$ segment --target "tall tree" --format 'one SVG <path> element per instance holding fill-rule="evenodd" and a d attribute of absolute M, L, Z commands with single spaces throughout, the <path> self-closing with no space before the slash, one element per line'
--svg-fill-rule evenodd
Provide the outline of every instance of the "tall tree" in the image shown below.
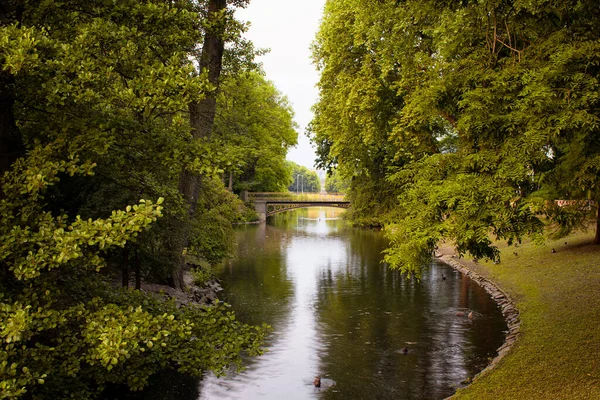
<path fill-rule="evenodd" d="M 214 137 L 221 145 L 222 150 L 228 154 L 229 164 L 224 169 L 231 179 L 231 189 L 238 193 L 244 190 L 261 191 L 284 191 L 293 177 L 285 161 L 288 149 L 297 143 L 296 125 L 293 120 L 293 112 L 286 97 L 277 90 L 272 82 L 267 81 L 258 69 L 229 75 L 224 78 L 218 98 L 218 106 Z"/>
<path fill-rule="evenodd" d="M 417 272 L 424 261 L 428 259 L 438 239 L 451 239 L 461 254 L 468 252 L 477 257 L 499 257 L 490 238 L 505 239 L 510 243 L 542 232 L 544 216 L 564 234 L 583 221 L 587 207 L 556 207 L 552 201 L 560 198 L 597 200 L 597 104 L 598 10 L 591 1 L 569 1 L 559 4 L 543 2 L 491 1 L 452 3 L 433 1 L 406 1 L 332 0 L 327 3 L 325 18 L 316 42 L 315 59 L 322 70 L 321 95 L 313 123 L 313 138 L 320 146 L 324 162 L 337 162 L 343 175 L 353 178 L 351 196 L 365 186 L 360 176 L 370 176 L 368 183 L 388 204 L 385 210 L 366 207 L 364 211 L 387 212 L 388 234 L 393 242 L 387 260 L 409 272 Z M 386 157 L 366 144 L 378 136 Z M 388 104 L 385 114 L 375 108 L 377 104 Z M 334 123 L 342 121 L 339 131 Z"/>
<path fill-rule="evenodd" d="M 189 104 L 190 122 L 192 129 L 192 141 L 208 140 L 212 130 L 216 109 L 216 91 L 218 87 L 222 66 L 222 61 L 225 43 L 224 37 L 226 26 L 225 12 L 227 5 L 227 0 L 209 0 L 207 11 L 208 15 L 204 40 L 199 61 L 199 72 L 207 74 L 209 84 L 214 86 L 213 92 L 206 94 L 204 98 L 198 101 L 193 101 Z M 176 288 L 184 287 L 183 278 L 183 269 L 185 265 L 184 248 L 189 244 L 190 226 L 189 221 L 193 220 L 198 200 L 201 182 L 201 177 L 198 172 L 183 168 L 179 182 L 179 189 L 185 202 L 188 215 L 182 221 L 182 227 L 176 248 L 176 252 L 180 254 L 181 259 L 179 268 L 175 268 L 173 272 L 173 283 Z"/>

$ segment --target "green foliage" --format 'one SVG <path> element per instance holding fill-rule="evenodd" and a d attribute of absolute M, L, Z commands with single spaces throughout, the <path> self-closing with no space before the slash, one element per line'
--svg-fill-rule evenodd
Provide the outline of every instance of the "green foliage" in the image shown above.
<path fill-rule="evenodd" d="M 215 277 L 214 272 L 211 266 L 207 262 L 205 265 L 197 266 L 192 272 L 194 278 L 194 282 L 196 286 L 202 287 L 206 285 L 209 281 Z"/>
<path fill-rule="evenodd" d="M 147 200 L 121 211 L 114 211 L 108 219 L 83 220 L 76 217 L 71 223 L 66 215 L 55 217 L 44 209 L 44 191 L 58 181 L 58 173 L 91 174 L 93 164 L 81 163 L 75 154 L 66 162 L 51 161 L 52 146 L 32 150 L 29 157 L 18 160 L 11 172 L 4 175 L 0 233 L 1 246 L 0 261 L 3 268 L 3 277 L 0 281 L 0 337 L 4 351 L 0 357 L 0 385 L 4 397 L 15 398 L 25 395 L 35 398 L 93 398 L 109 383 L 126 384 L 134 390 L 145 386 L 149 376 L 164 368 L 172 368 L 199 376 L 207 368 L 221 374 L 231 364 L 241 365 L 240 352 L 244 350 L 257 354 L 264 330 L 238 323 L 226 305 L 205 309 L 176 306 L 140 293 L 120 292 L 101 281 L 98 272 L 106 263 L 104 256 L 111 247 L 122 247 L 162 215 L 162 198 L 155 204 Z"/>
<path fill-rule="evenodd" d="M 327 174 L 325 181 L 325 190 L 329 193 L 345 193 L 349 190 L 350 183 L 347 179 L 343 179 L 340 175 L 339 171 L 335 168 L 331 173 Z"/>
<path fill-rule="evenodd" d="M 259 72 L 252 71 L 228 76 L 221 82 L 214 133 L 227 152 L 229 161 L 224 169 L 227 174 L 232 174 L 233 188 L 237 193 L 246 190 L 261 192 L 277 192 L 285 190 L 292 179 L 285 160 L 288 149 L 297 143 L 297 134 L 293 120 L 293 112 L 286 98 L 268 81 Z"/>
<path fill-rule="evenodd" d="M 84 219 L 104 219 L 116 209 L 122 209 L 142 198 L 166 197 L 165 226 L 177 214 L 180 201 L 176 182 L 183 167 L 213 173 L 219 160 L 215 151 L 207 146 L 190 146 L 186 110 L 189 102 L 201 98 L 210 87 L 205 78 L 194 73 L 194 67 L 186 55 L 201 38 L 199 10 L 189 3 L 123 1 L 116 5 L 111 2 L 91 3 L 72 1 L 59 3 L 44 3 L 40 8 L 32 4 L 21 9 L 19 28 L 14 25 L 3 26 L 2 38 L 34 38 L 30 41 L 18 40 L 3 40 L 0 52 L 3 68 L 14 76 L 14 115 L 23 141 L 29 150 L 38 145 L 52 147 L 57 162 L 75 153 L 83 160 L 94 160 L 94 174 L 83 177 L 61 173 L 60 179 L 47 193 L 47 210 L 74 218 L 79 215 Z M 155 232 L 137 237 L 146 247 L 160 242 L 163 249 L 168 240 Z M 16 63 L 12 54 L 27 54 L 28 62 Z"/>
<path fill-rule="evenodd" d="M 174 253 L 169 229 L 180 221 L 183 208 L 177 185 L 182 168 L 213 177 L 228 160 L 219 142 L 191 143 L 187 106 L 213 90 L 204 73 L 198 74 L 189 58 L 202 38 L 204 3 L 159 1 L 108 1 L 88 2 L 75 0 L 62 2 L 6 2 L 0 11 L 0 97 L 2 101 L 0 136 L 2 167 L 0 202 L 0 389 L 2 398 L 96 398 L 108 384 L 124 384 L 136 391 L 144 386 L 151 375 L 167 368 L 198 376 L 207 369 L 222 374 L 229 365 L 240 365 L 242 352 L 257 354 L 265 330 L 239 323 L 225 303 L 209 308 L 181 306 L 138 292 L 122 291 L 103 281 L 103 274 L 116 265 L 126 244 L 140 253 L 146 277 L 157 264 L 166 269 L 181 256 Z M 226 237 L 232 221 L 238 220 L 243 206 L 209 177 L 210 186 L 198 206 L 205 212 L 197 221 L 199 229 L 217 219 L 208 234 L 218 235 L 205 251 L 207 259 L 225 253 L 231 237 Z M 11 160 L 8 135 L 16 131 L 27 153 Z M 226 34 L 234 36 L 240 27 L 229 20 L 230 9 L 221 22 L 231 24 Z"/>
<path fill-rule="evenodd" d="M 103 250 L 115 246 L 122 246 L 153 222 L 161 215 L 163 198 L 158 199 L 156 206 L 149 201 L 141 200 L 140 204 L 126 207 L 124 211 L 113 211 L 107 219 L 84 220 L 77 216 L 72 222 L 64 215 L 56 217 L 43 209 L 44 192 L 47 188 L 57 182 L 59 173 L 76 174 L 92 174 L 93 163 L 80 163 L 77 154 L 72 154 L 69 161 L 51 161 L 52 152 L 57 149 L 50 146 L 33 149 L 27 158 L 18 160 L 10 173 L 5 174 L 2 181 L 3 197 L 0 201 L 2 209 L 0 213 L 2 245 L 0 255 L 3 266 L 19 280 L 28 280 L 36 278 L 42 274 L 80 260 L 92 268 L 100 269 L 104 264 L 99 256 L 86 250 L 91 249 Z"/>
<path fill-rule="evenodd" d="M 139 292 L 125 290 L 121 292 L 101 282 L 86 279 L 85 284 L 95 284 L 98 292 L 105 291 L 104 296 L 110 298 L 110 303 L 98 297 L 67 307 L 57 307 L 55 303 L 64 293 L 47 291 L 40 298 L 22 298 L 30 304 L 5 299 L 0 303 L 1 311 L 3 352 L 0 364 L 0 384 L 4 397 L 15 398 L 25 395 L 35 398 L 95 398 L 107 384 L 126 384 L 133 390 L 143 388 L 150 376 L 161 369 L 170 368 L 197 376 L 208 368 L 221 375 L 229 365 L 240 365 L 239 352 L 247 348 L 255 355 L 258 350 L 258 342 L 262 340 L 263 330 L 235 322 L 234 315 L 226 304 L 221 303 L 209 308 L 187 307 L 177 308 L 174 303 L 167 303 Z"/>
<path fill-rule="evenodd" d="M 314 47 L 314 58 L 322 73 L 319 87 L 321 94 L 311 126 L 312 139 L 318 146 L 321 165 L 337 169 L 343 178 L 352 179 L 350 191 L 356 218 L 376 217 L 391 222 L 387 231 L 393 245 L 388 254 L 388 262 L 414 273 L 441 238 L 453 241 L 460 252 L 495 259 L 499 256 L 491 238 L 503 239 L 511 243 L 541 232 L 545 221 L 556 226 L 561 235 L 579 226 L 592 212 L 556 208 L 553 201 L 560 199 L 599 200 L 598 183 L 598 103 L 600 99 L 598 29 L 599 12 L 593 1 L 552 3 L 505 1 L 463 2 L 459 4 L 430 1 L 403 1 L 336 0 L 327 3 L 323 22 Z"/>
<path fill-rule="evenodd" d="M 318 193 L 321 191 L 320 180 L 316 172 L 305 167 L 290 161 L 288 161 L 288 167 L 292 170 L 293 183 L 286 188 L 291 192 L 302 193 L 306 192 L 313 193 Z"/>
<path fill-rule="evenodd" d="M 392 185 L 383 185 L 380 180 L 373 179 L 367 176 L 358 176 L 353 179 L 346 197 L 350 201 L 352 205 L 350 209 L 344 213 L 344 217 L 350 220 L 354 225 L 366 227 L 381 227 L 389 219 L 393 209 L 396 204 L 395 197 L 395 187 Z"/>
<path fill-rule="evenodd" d="M 247 208 L 237 196 L 225 189 L 220 179 L 216 177 L 204 177 L 203 182 L 203 190 L 200 194 L 195 220 L 193 223 L 190 242 L 190 253 L 196 255 L 212 264 L 216 263 L 227 257 L 232 257 L 235 244 L 235 233 L 232 225 L 237 222 L 245 222 L 245 217 L 248 213 Z"/>

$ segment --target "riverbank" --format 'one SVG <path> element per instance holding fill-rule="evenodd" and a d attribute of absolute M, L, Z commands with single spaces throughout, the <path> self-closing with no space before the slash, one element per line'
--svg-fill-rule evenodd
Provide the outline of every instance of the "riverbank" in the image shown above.
<path fill-rule="evenodd" d="M 161 284 L 141 282 L 140 289 L 144 292 L 153 294 L 174 301 L 179 306 L 186 304 L 211 305 L 218 297 L 218 294 L 223 290 L 219 280 L 215 278 L 210 279 L 200 286 L 196 284 L 193 274 L 189 271 L 184 271 L 184 278 L 185 290 L 177 289 L 167 285 Z M 114 286 L 120 286 L 121 282 L 116 277 L 113 281 Z M 130 288 L 135 287 L 135 281 L 130 280 L 129 285 Z"/>
<path fill-rule="evenodd" d="M 518 247 L 501 245 L 501 264 L 463 259 L 454 259 L 479 275 L 495 283 L 511 297 L 520 312 L 520 332 L 516 341 L 506 356 L 500 360 L 495 368 L 480 376 L 468 387 L 460 390 L 453 398 L 462 399 L 600 399 L 600 246 L 591 245 L 592 233 L 574 235 L 558 240 L 549 240 L 542 247 L 526 242 Z M 447 254 L 451 253 L 449 247 L 441 246 L 441 250 Z"/>

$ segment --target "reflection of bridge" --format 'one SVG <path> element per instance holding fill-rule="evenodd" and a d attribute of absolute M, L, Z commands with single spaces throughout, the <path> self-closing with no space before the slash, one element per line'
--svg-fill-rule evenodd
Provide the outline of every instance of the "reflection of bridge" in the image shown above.
<path fill-rule="evenodd" d="M 260 217 L 261 221 L 266 220 L 266 217 L 272 215 L 294 209 L 301 208 L 322 206 L 329 207 L 349 208 L 350 202 L 345 200 L 345 196 L 336 194 L 318 194 L 306 193 L 302 194 L 288 193 L 256 193 L 248 192 L 243 195 L 244 201 L 252 201 L 255 205 L 255 209 Z"/>

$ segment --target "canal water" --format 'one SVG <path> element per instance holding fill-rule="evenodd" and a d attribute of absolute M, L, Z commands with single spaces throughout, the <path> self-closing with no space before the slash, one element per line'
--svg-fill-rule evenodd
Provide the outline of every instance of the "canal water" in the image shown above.
<path fill-rule="evenodd" d="M 339 218 L 341 210 L 332 208 L 308 208 L 271 216 L 267 224 L 239 228 L 237 257 L 216 270 L 225 290 L 224 300 L 232 304 L 240 321 L 255 324 L 267 323 L 274 328 L 266 344 L 269 350 L 263 357 L 248 359 L 247 370 L 220 378 L 207 374 L 200 383 L 198 399 L 442 399 L 453 394 L 463 381 L 472 377 L 485 367 L 503 341 L 506 325 L 497 306 L 485 291 L 468 278 L 442 264 L 435 263 L 425 267 L 420 281 L 409 279 L 382 264 L 382 252 L 387 244 L 381 232 L 352 228 Z M 316 376 L 321 377 L 321 387 L 316 389 L 313 383 Z M 465 316 L 456 316 L 457 312 L 464 312 Z M 473 319 L 466 317 L 473 310 Z"/>

